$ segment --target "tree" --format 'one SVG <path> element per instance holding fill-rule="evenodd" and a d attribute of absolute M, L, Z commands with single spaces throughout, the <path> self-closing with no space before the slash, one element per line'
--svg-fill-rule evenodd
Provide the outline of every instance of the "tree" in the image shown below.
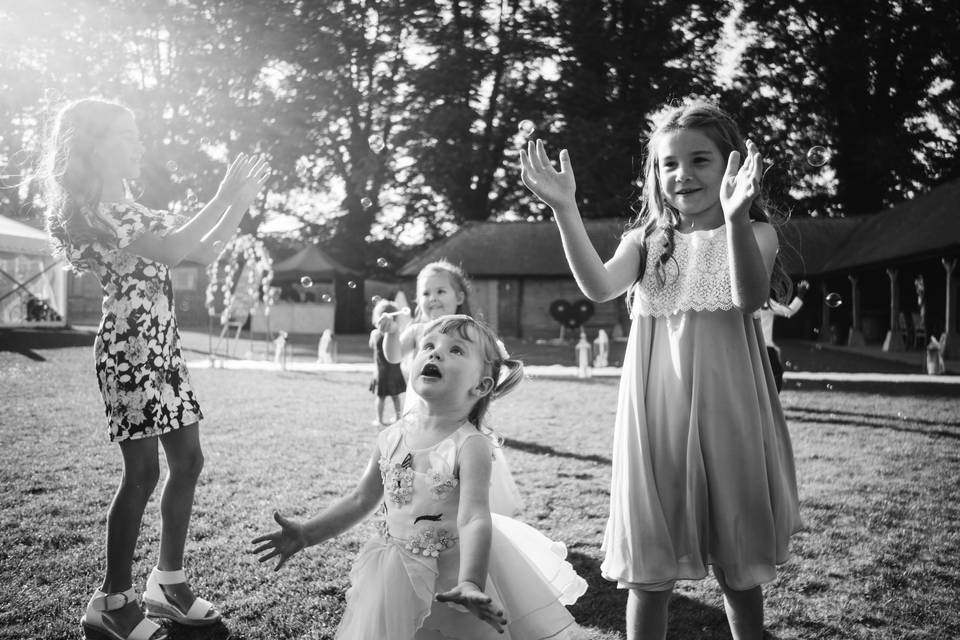
<path fill-rule="evenodd" d="M 768 148 L 774 148 L 792 171 L 785 177 L 796 196 L 831 214 L 873 213 L 932 186 L 956 172 L 956 140 L 946 132 L 957 124 L 956 78 L 957 41 L 960 30 L 957 7 L 949 0 L 862 0 L 840 3 L 823 0 L 804 0 L 787 4 L 745 0 L 742 18 L 757 35 L 744 55 L 743 74 L 736 80 L 732 103 L 744 100 L 743 119 L 752 121 Z M 825 145 L 831 150 L 830 173 L 800 171 L 805 153 L 813 145 Z"/>

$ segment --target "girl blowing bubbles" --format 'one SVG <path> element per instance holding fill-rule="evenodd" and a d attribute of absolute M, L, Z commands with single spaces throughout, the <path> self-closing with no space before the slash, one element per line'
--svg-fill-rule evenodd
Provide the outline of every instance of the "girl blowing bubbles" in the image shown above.
<path fill-rule="evenodd" d="M 158 442 L 163 446 L 169 471 L 160 504 L 162 522 L 158 563 L 147 583 L 144 601 L 147 614 L 195 627 L 217 623 L 221 614 L 208 602 L 193 595 L 182 569 L 185 541 L 198 477 L 203 464 L 198 427 L 202 414 L 181 355 L 169 268 L 187 257 L 200 261 L 213 256 L 212 244 L 228 240 L 268 176 L 264 162 L 241 155 L 230 166 L 214 198 L 201 211 L 181 225 L 165 212 L 150 210 L 129 199 L 125 181 L 139 177 L 143 147 L 132 111 L 116 103 L 88 99 L 67 104 L 59 113 L 45 151 L 44 166 L 47 227 L 56 248 L 77 270 L 90 269 L 104 286 L 103 316 L 95 342 L 96 373 L 105 405 L 110 440 L 119 444 L 124 470 L 107 516 L 106 571 L 102 584 L 90 600 L 81 622 L 86 634 L 116 640 L 162 640 L 168 633 L 142 614 L 132 582 L 131 567 L 145 505 L 159 480 Z"/>
<path fill-rule="evenodd" d="M 767 300 L 771 287 L 782 295 L 790 285 L 778 261 L 778 238 L 758 200 L 762 171 L 761 158 L 753 142 L 745 144 L 731 118 L 715 107 L 700 101 L 670 109 L 648 140 L 640 211 L 610 261 L 603 263 L 589 241 L 575 201 L 575 179 L 567 150 L 560 151 L 560 172 L 553 167 L 540 140 L 521 152 L 522 182 L 554 212 L 568 262 L 582 291 L 594 301 L 605 301 L 629 291 L 633 323 L 622 373 L 614 438 L 610 511 L 603 544 L 602 575 L 628 590 L 627 638 L 665 638 L 668 600 L 676 579 L 703 579 L 710 564 L 722 590 L 731 631 L 736 640 L 763 637 L 762 584 L 775 578 L 777 565 L 788 560 L 788 538 L 801 527 L 791 443 L 754 312 Z"/>
<path fill-rule="evenodd" d="M 412 364 L 411 384 L 422 399 L 418 409 L 380 432 L 357 489 L 314 518 L 302 523 L 274 514 L 281 530 L 254 539 L 261 562 L 278 557 L 277 569 L 302 548 L 323 542 L 351 528 L 382 503 L 385 516 L 379 533 L 364 545 L 351 571 L 352 585 L 346 595 L 346 609 L 336 637 L 351 640 L 373 638 L 388 640 L 420 640 L 508 638 L 529 640 L 579 637 L 579 631 L 565 607 L 585 592 L 586 584 L 564 559 L 566 549 L 525 524 L 491 513 L 488 503 L 492 442 L 483 422 L 489 403 L 513 389 L 523 376 L 522 363 L 507 356 L 490 328 L 469 316 L 453 314 L 427 324 Z"/>

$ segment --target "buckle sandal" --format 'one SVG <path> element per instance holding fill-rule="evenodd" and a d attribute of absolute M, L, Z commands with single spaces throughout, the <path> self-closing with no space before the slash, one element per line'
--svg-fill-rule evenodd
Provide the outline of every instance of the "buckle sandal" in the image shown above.
<path fill-rule="evenodd" d="M 221 615 L 211 603 L 196 596 L 188 610 L 184 611 L 168 593 L 166 586 L 186 583 L 185 573 L 182 569 L 174 571 L 164 571 L 154 568 L 148 580 L 143 599 L 144 608 L 148 616 L 168 619 L 179 624 L 194 627 L 213 625 L 221 619 Z"/>
<path fill-rule="evenodd" d="M 139 612 L 136 593 L 132 587 L 126 591 L 108 594 L 100 590 L 96 590 L 88 605 L 85 613 L 80 620 L 82 627 L 87 638 L 102 638 L 108 640 L 167 640 L 168 635 L 167 631 L 154 622 L 143 617 L 127 636 L 123 636 L 117 627 L 117 622 L 107 613 L 123 609 L 129 603 L 135 603 Z"/>

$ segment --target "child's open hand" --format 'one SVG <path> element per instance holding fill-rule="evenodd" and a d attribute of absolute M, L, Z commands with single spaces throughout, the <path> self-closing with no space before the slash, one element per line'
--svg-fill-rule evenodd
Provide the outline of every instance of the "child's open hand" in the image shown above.
<path fill-rule="evenodd" d="M 747 141 L 747 157 L 740 166 L 740 154 L 737 150 L 730 153 L 727 166 L 721 186 L 720 195 L 721 206 L 726 220 L 731 221 L 747 217 L 753 199 L 759 194 L 762 175 L 762 162 L 757 146 L 751 141 Z"/>
<path fill-rule="evenodd" d="M 521 175 L 522 182 L 529 190 L 548 206 L 555 211 L 565 205 L 573 204 L 576 190 L 575 178 L 567 150 L 562 150 L 559 155 L 560 171 L 556 170 L 547 155 L 542 140 L 528 142 L 527 150 L 520 149 Z"/>
<path fill-rule="evenodd" d="M 262 157 L 243 154 L 239 154 L 235 160 L 230 164 L 217 192 L 217 197 L 229 202 L 233 205 L 246 209 L 265 184 L 270 172 L 269 166 Z"/>
<path fill-rule="evenodd" d="M 377 325 L 377 329 L 382 333 L 387 334 L 393 334 L 398 332 L 400 327 L 398 319 L 402 316 L 409 316 L 410 312 L 409 308 L 405 307 L 403 309 L 393 312 L 386 312 L 380 315 Z"/>
<path fill-rule="evenodd" d="M 281 530 L 251 540 L 253 545 L 264 543 L 252 550 L 254 554 L 266 553 L 258 558 L 259 562 L 265 562 L 279 555 L 279 560 L 273 571 L 279 571 L 289 558 L 307 546 L 303 531 L 303 526 L 298 522 L 290 520 L 278 512 L 274 512 L 274 519 L 281 526 Z"/>
<path fill-rule="evenodd" d="M 493 604 L 492 599 L 488 596 L 475 584 L 464 580 L 453 589 L 436 595 L 436 601 L 441 602 L 447 602 L 457 604 L 466 608 L 474 615 L 491 626 L 500 633 L 503 633 L 503 628 L 507 623 L 502 610 Z"/>

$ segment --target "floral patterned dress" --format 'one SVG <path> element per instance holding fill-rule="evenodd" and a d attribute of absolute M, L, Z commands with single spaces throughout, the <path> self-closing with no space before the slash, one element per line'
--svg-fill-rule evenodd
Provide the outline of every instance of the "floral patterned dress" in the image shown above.
<path fill-rule="evenodd" d="M 157 436 L 197 422 L 203 418 L 181 352 L 179 335 L 175 318 L 172 286 L 168 266 L 125 251 L 126 247 L 146 231 L 163 235 L 176 225 L 176 217 L 161 211 L 154 211 L 134 202 L 101 204 L 98 216 L 115 231 L 115 241 L 108 244 L 97 242 L 74 245 L 67 254 L 71 263 L 84 265 L 97 275 L 104 290 L 102 318 L 95 342 L 95 363 L 99 386 L 105 405 L 110 440 L 115 442 Z"/>
<path fill-rule="evenodd" d="M 586 637 L 564 606 L 574 602 L 586 591 L 586 583 L 566 560 L 566 545 L 550 540 L 532 527 L 502 515 L 492 514 L 492 536 L 485 593 L 503 607 L 508 623 L 502 635 L 458 605 L 435 602 L 436 594 L 454 588 L 458 582 L 460 552 L 457 519 L 460 492 L 458 456 L 467 438 L 488 438 L 468 423 L 434 446 L 424 449 L 409 449 L 405 437 L 411 418 L 407 416 L 378 433 L 381 473 L 384 485 L 384 519 L 377 534 L 363 546 L 350 573 L 352 585 L 346 595 L 347 607 L 335 638 L 343 640 L 441 640 L 454 638 L 463 640 L 522 639 L 572 640 Z"/>

